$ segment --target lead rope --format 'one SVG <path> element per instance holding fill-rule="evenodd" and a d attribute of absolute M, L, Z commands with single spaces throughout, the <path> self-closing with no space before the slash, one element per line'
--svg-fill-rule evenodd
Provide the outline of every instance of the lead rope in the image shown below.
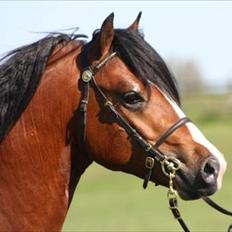
<path fill-rule="evenodd" d="M 169 208 L 171 211 L 174 217 L 178 221 L 184 232 L 190 232 L 186 224 L 181 216 L 180 212 L 178 208 L 178 194 L 176 190 L 174 189 L 173 180 L 175 179 L 176 173 L 180 167 L 180 162 L 174 158 L 166 157 L 165 158 L 161 163 L 161 167 L 163 172 L 169 179 L 169 187 L 167 195 L 169 204 Z M 223 214 L 230 216 L 232 216 L 232 212 L 225 209 L 220 206 L 214 202 L 214 201 L 207 197 L 202 197 L 203 200 L 209 205 L 215 209 Z M 227 232 L 232 232 L 232 224 L 230 224 L 228 228 Z"/>
<path fill-rule="evenodd" d="M 177 159 L 172 160 L 172 158 L 165 158 L 161 163 L 162 170 L 165 175 L 168 176 L 169 180 L 169 187 L 167 195 L 169 204 L 169 208 L 171 211 L 174 217 L 178 221 L 184 232 L 190 232 L 186 224 L 181 216 L 180 212 L 178 208 L 178 196 L 177 192 L 174 188 L 173 181 L 174 180 L 176 175 L 176 171 L 180 168 L 180 163 Z M 226 215 L 231 216 L 232 216 L 232 212 L 225 209 L 220 206 L 214 202 L 214 201 L 207 197 L 202 197 L 203 200 L 212 207 L 218 211 Z M 232 224 L 230 224 L 228 228 L 227 232 L 232 232 Z M 178 161 L 178 163 L 175 162 Z"/>
<path fill-rule="evenodd" d="M 216 203 L 211 199 L 207 197 L 202 197 L 203 200 L 210 206 L 221 213 L 226 215 L 228 216 L 232 216 L 232 212 L 223 208 Z M 230 224 L 228 228 L 227 232 L 232 232 L 232 224 Z"/>
<path fill-rule="evenodd" d="M 174 180 L 176 176 L 176 171 L 181 168 L 180 167 L 181 164 L 179 160 L 171 158 L 166 158 L 162 161 L 161 162 L 161 167 L 163 172 L 169 179 L 169 188 L 167 194 L 167 196 L 169 204 L 169 208 L 171 211 L 175 219 L 178 221 L 184 232 L 190 232 L 186 224 L 182 218 L 180 212 L 178 208 L 178 196 L 177 192 L 174 188 L 173 181 Z"/>
<path fill-rule="evenodd" d="M 222 213 L 223 214 L 230 216 L 232 216 L 232 212 L 225 209 L 220 206 L 211 199 L 207 197 L 202 197 L 203 200 L 209 205 L 216 210 Z"/>

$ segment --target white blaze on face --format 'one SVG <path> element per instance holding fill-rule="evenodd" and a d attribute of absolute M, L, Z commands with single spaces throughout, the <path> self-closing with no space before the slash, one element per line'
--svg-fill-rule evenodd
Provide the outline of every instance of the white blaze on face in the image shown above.
<path fill-rule="evenodd" d="M 200 144 L 206 148 L 207 149 L 208 149 L 212 156 L 213 156 L 218 160 L 220 167 L 218 176 L 217 181 L 217 187 L 218 191 L 221 187 L 222 185 L 223 174 L 224 175 L 226 168 L 227 165 L 225 160 L 222 154 L 214 145 L 209 142 L 201 132 L 193 123 L 189 122 L 185 124 L 193 140 L 194 141 L 199 144 Z M 168 97 L 161 91 L 160 91 L 163 95 L 168 101 L 176 113 L 179 117 L 180 118 L 186 117 L 184 113 L 178 105 L 172 100 Z"/>

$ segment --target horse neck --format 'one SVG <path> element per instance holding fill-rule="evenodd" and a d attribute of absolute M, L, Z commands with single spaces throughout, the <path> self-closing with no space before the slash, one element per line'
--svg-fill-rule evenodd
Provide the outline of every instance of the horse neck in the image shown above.
<path fill-rule="evenodd" d="M 72 136 L 77 127 L 74 119 L 75 117 L 74 111 L 78 108 L 80 97 L 80 93 L 77 87 L 77 83 L 79 76 L 79 71 L 76 66 L 76 58 L 80 52 L 80 44 L 73 42 L 67 45 L 63 48 L 54 52 L 49 61 L 38 88 L 34 96 L 24 112 L 9 133 L 0 146 L 0 231 L 4 231 L 13 230 L 17 231 L 54 230 L 61 230 L 73 193 L 81 175 L 90 163 L 85 158 L 84 154 L 79 152 L 76 145 L 75 136 Z"/>

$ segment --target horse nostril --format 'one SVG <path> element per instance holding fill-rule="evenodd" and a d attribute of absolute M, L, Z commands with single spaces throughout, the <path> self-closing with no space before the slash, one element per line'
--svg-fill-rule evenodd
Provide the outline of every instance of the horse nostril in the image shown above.
<path fill-rule="evenodd" d="M 210 174 L 208 175 L 213 174 L 215 173 L 215 169 L 212 165 L 211 163 L 207 162 L 205 166 L 203 171 L 205 172 L 203 173 Z"/>
<path fill-rule="evenodd" d="M 206 184 L 215 184 L 216 182 L 219 170 L 219 163 L 215 158 L 211 157 L 209 157 L 205 162 L 202 167 L 201 171 L 201 175 L 203 180 Z"/>

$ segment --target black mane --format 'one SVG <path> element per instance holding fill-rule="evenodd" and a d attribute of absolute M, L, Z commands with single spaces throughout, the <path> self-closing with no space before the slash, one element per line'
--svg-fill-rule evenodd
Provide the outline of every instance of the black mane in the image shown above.
<path fill-rule="evenodd" d="M 115 35 L 113 43 L 113 49 L 131 70 L 134 73 L 144 82 L 147 83 L 150 81 L 153 83 L 167 94 L 175 101 L 180 105 L 180 100 L 176 82 L 175 78 L 171 74 L 162 58 L 160 56 L 143 38 L 137 31 L 132 31 L 117 29 L 115 31 Z"/>
<path fill-rule="evenodd" d="M 17 49 L 11 52 L 0 60 L 0 141 L 1 141 L 20 116 L 23 111 L 24 110 L 34 94 L 36 90 L 47 62 L 49 56 L 55 47 L 60 43 L 66 41 L 70 41 L 72 37 L 62 34 L 57 35 L 51 35 L 44 38 L 34 43 Z"/>
<path fill-rule="evenodd" d="M 18 119 L 28 104 L 35 92 L 45 69 L 48 58 L 53 50 L 59 43 L 71 41 L 79 37 L 87 37 L 83 35 L 69 35 L 57 33 L 53 33 L 37 42 L 17 49 L 11 52 L 0 60 L 0 142 Z M 164 91 L 179 104 L 180 103 L 178 91 L 176 85 L 176 81 L 169 71 L 165 63 L 159 55 L 143 38 L 137 31 L 130 31 L 117 29 L 115 31 L 115 35 L 113 43 L 113 49 L 131 70 L 134 73 L 146 83 L 151 81 Z"/>

